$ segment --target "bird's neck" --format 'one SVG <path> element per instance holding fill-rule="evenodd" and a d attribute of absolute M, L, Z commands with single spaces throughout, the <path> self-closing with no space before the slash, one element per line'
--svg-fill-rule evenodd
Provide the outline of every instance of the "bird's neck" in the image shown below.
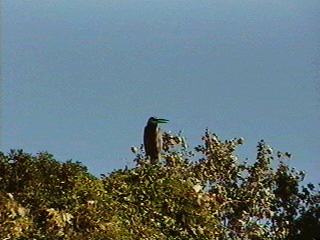
<path fill-rule="evenodd" d="M 153 129 L 157 129 L 158 127 L 158 125 L 151 125 L 150 128 Z"/>

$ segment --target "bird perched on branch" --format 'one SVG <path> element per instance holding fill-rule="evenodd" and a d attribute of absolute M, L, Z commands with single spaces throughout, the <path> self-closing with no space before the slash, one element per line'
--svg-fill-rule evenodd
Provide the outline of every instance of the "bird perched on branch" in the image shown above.
<path fill-rule="evenodd" d="M 144 144 L 146 155 L 150 157 L 150 161 L 152 164 L 159 160 L 162 149 L 162 131 L 159 129 L 158 124 L 161 123 L 167 123 L 169 120 L 157 118 L 156 117 L 152 117 L 148 120 L 147 125 L 144 130 Z"/>

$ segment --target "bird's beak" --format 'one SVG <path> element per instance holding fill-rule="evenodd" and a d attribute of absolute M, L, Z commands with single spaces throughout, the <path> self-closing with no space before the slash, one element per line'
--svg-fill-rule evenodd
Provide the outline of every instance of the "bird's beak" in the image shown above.
<path fill-rule="evenodd" d="M 166 123 L 170 120 L 164 119 L 157 119 L 157 121 L 156 119 L 157 123 Z"/>

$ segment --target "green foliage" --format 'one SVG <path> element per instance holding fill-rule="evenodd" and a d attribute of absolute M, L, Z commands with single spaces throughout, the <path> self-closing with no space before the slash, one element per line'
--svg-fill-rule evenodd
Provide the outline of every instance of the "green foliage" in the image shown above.
<path fill-rule="evenodd" d="M 193 239 L 308 239 L 320 237 L 320 192 L 314 185 L 300 186 L 305 173 L 291 169 L 284 163 L 286 158 L 290 157 L 289 153 L 273 153 L 273 149 L 263 141 L 258 142 L 256 161 L 252 164 L 239 160 L 235 153 L 238 146 L 244 143 L 243 139 L 235 139 L 223 142 L 214 134 L 207 130 L 202 138 L 203 144 L 196 147 L 194 152 L 189 151 L 183 136 L 164 133 L 164 150 L 163 159 L 156 164 L 149 164 L 149 160 L 144 157 L 143 147 L 139 150 L 134 148 L 136 168 L 120 170 L 98 179 L 88 173 L 86 168 L 79 163 L 68 162 L 62 163 L 55 161 L 52 155 L 45 153 L 40 153 L 34 156 L 25 153 L 21 150 L 11 152 L 7 155 L 0 152 L 0 239 L 138 239 L 168 239 L 172 240 Z"/>

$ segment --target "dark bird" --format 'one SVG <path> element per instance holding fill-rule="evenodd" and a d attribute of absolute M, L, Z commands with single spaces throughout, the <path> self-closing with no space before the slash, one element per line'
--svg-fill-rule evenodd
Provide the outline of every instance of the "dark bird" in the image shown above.
<path fill-rule="evenodd" d="M 162 149 L 162 132 L 158 126 L 159 123 L 166 123 L 170 120 L 155 118 L 157 117 L 152 117 L 148 120 L 147 125 L 144 130 L 144 144 L 146 155 L 150 157 L 150 162 L 155 164 L 157 160 L 159 160 Z"/>

